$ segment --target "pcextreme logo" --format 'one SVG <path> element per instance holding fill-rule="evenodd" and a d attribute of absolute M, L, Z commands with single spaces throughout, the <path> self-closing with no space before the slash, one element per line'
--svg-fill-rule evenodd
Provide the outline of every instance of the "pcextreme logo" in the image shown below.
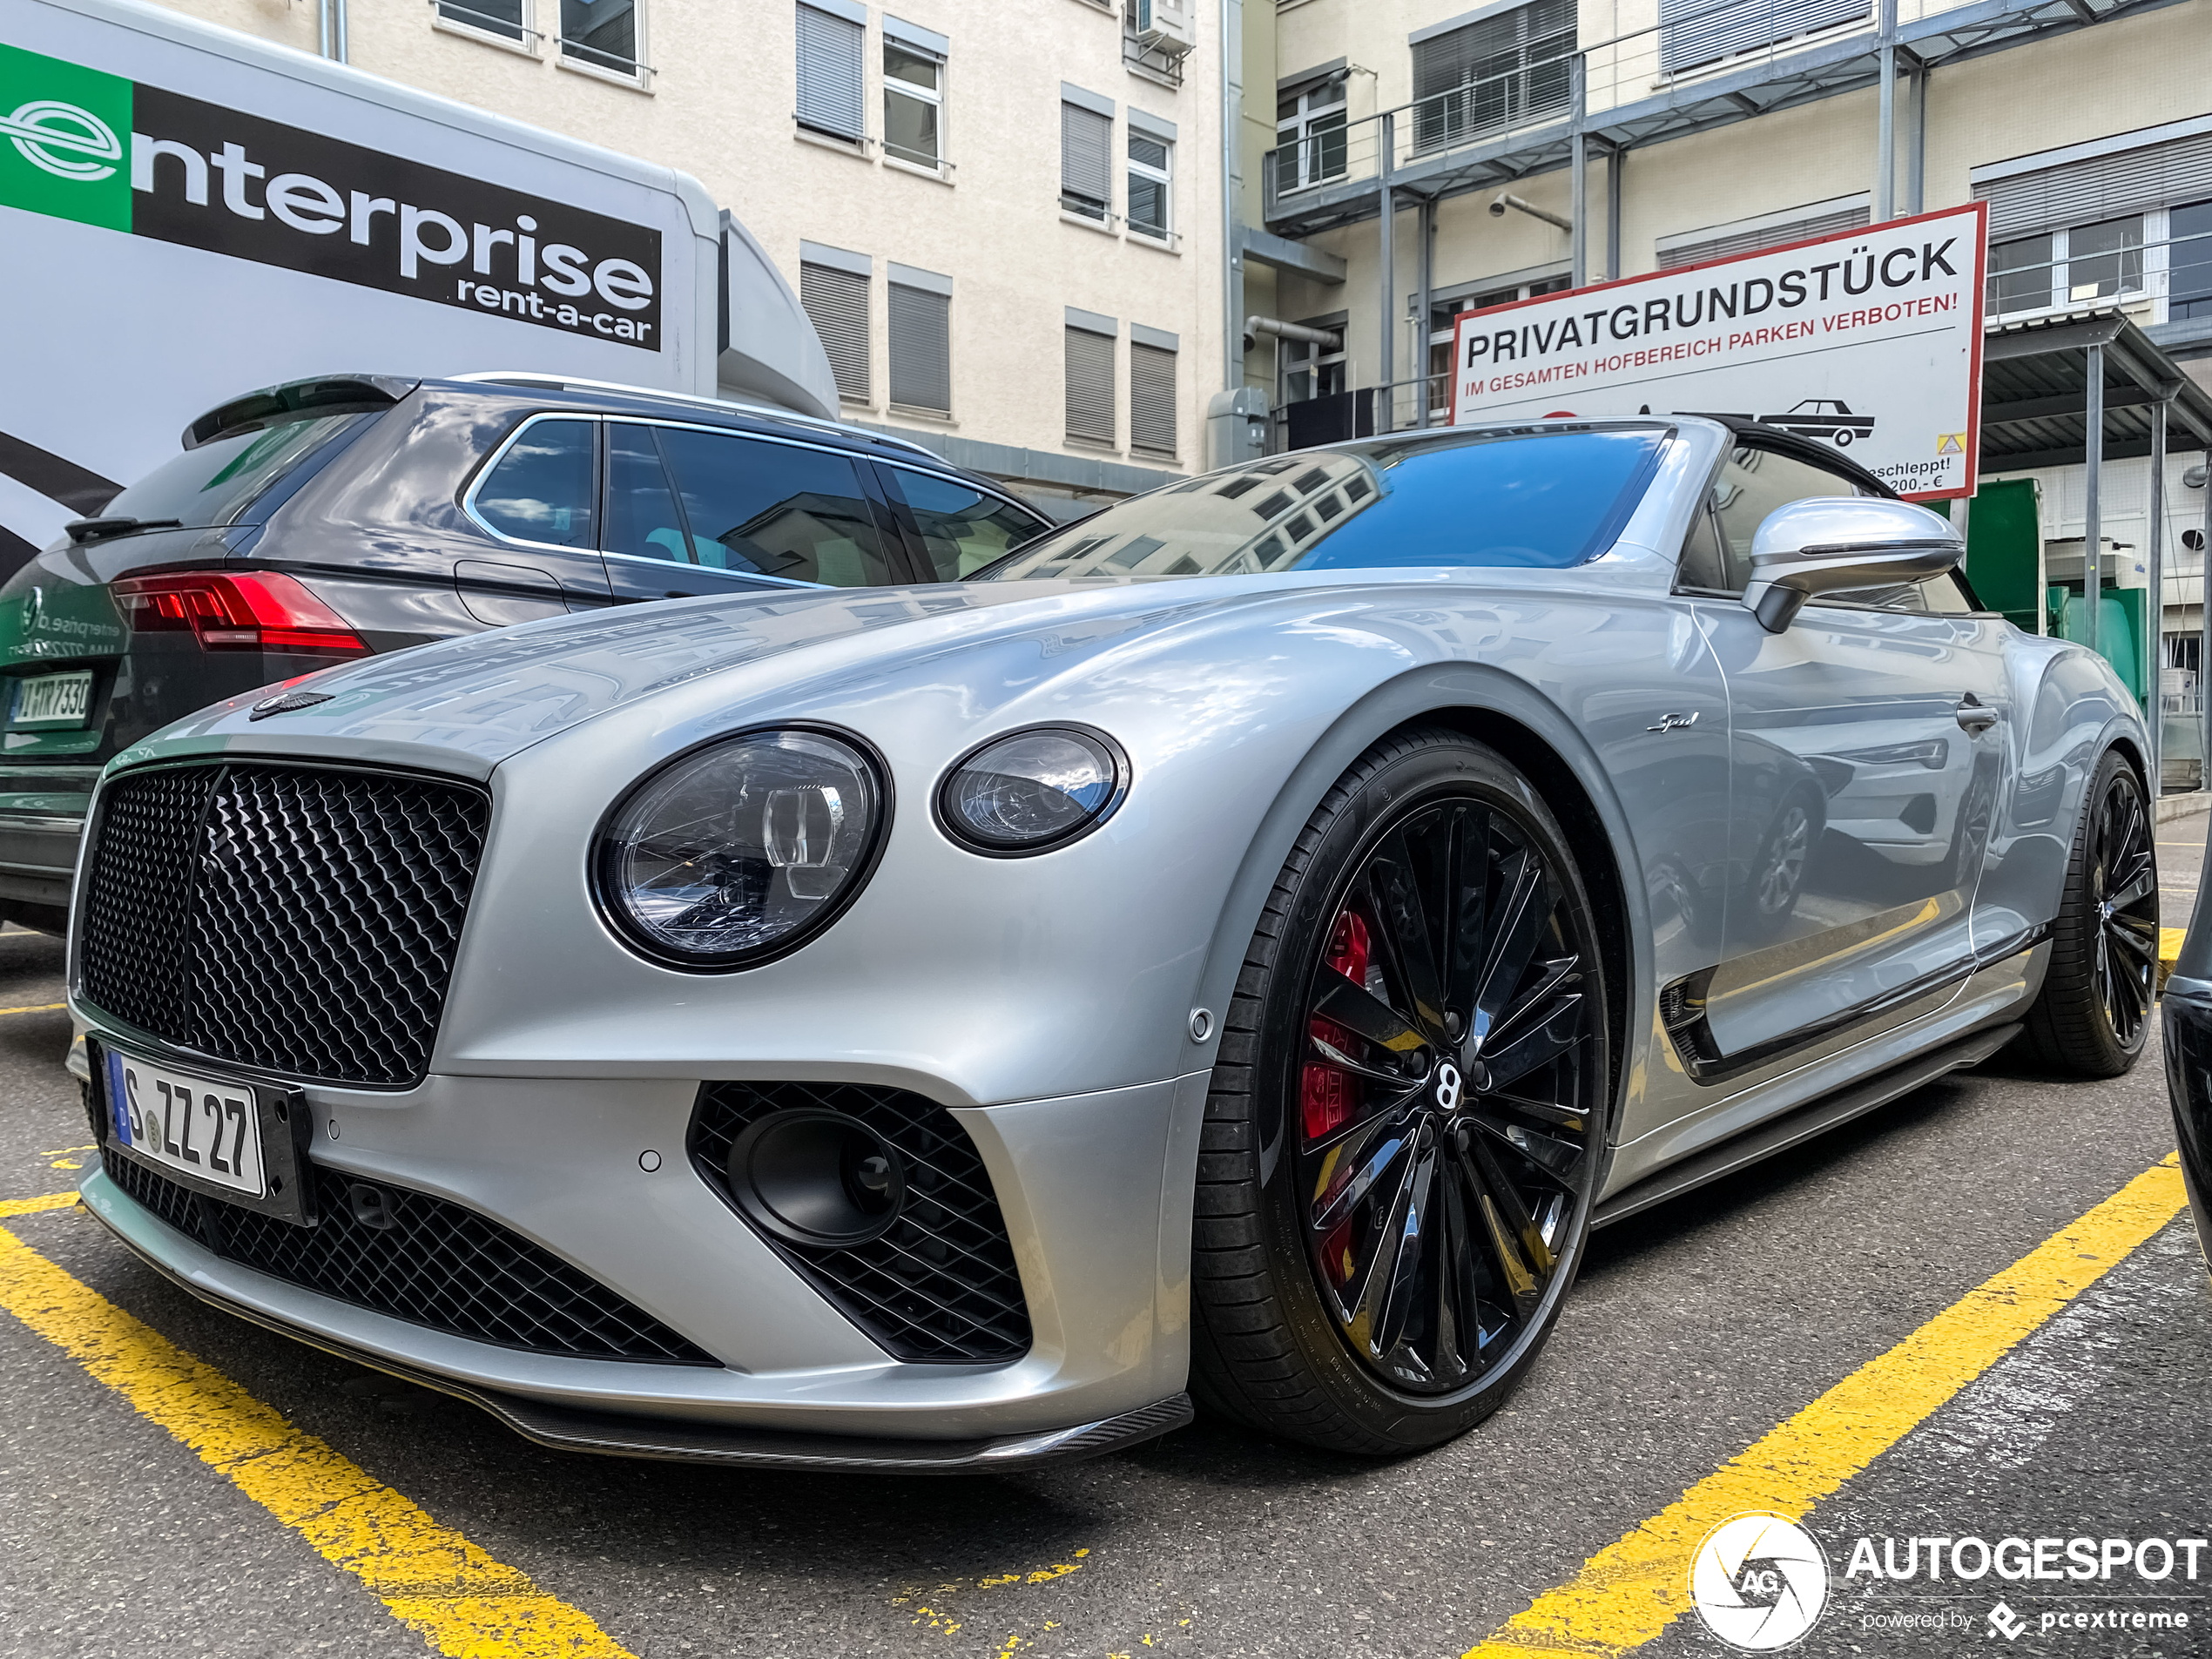
<path fill-rule="evenodd" d="M 98 227 L 652 350 L 660 350 L 661 236 L 658 231 L 38 54 L 0 44 L 0 206 Z"/>

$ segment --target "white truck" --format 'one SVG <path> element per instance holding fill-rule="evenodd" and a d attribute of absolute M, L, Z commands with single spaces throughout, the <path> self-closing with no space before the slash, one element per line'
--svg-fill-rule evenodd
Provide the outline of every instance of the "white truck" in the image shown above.
<path fill-rule="evenodd" d="M 822 418 L 837 415 L 835 386 L 819 341 L 791 289 L 752 238 L 691 178 L 132 0 L 0 0 L 0 285 L 10 318 L 0 335 L 0 577 L 176 451 L 185 422 L 241 391 L 337 371 L 416 376 L 518 369 L 762 401 Z"/>

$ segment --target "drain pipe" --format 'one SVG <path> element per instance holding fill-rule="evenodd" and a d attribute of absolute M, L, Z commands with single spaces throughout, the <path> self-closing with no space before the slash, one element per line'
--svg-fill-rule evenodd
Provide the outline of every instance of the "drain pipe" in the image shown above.
<path fill-rule="evenodd" d="M 1503 217 L 1508 207 L 1555 226 L 1572 234 L 1575 229 L 1574 221 L 1568 218 L 1541 208 L 1513 193 L 1504 192 L 1493 199 L 1487 208 L 1493 217 Z"/>
<path fill-rule="evenodd" d="M 1316 346 L 1332 351 L 1341 349 L 1341 337 L 1339 334 L 1253 314 L 1246 318 L 1244 327 L 1248 350 L 1258 335 L 1267 334 L 1284 340 Z"/>
<path fill-rule="evenodd" d="M 347 0 L 320 0 L 320 52 L 322 57 L 342 64 L 348 62 Z"/>

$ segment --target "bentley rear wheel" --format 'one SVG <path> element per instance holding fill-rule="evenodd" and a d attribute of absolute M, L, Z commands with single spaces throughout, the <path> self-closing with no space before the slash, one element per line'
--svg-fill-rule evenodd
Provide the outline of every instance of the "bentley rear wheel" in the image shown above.
<path fill-rule="evenodd" d="M 1385 741 L 1342 779 L 1305 826 L 1251 943 L 1215 1072 L 1201 1159 L 1196 1240 L 1194 1387 L 1205 1403 L 1258 1428 L 1336 1450 L 1386 1455 L 1415 1451 L 1458 1435 L 1494 1409 L 1534 1361 L 1581 1259 L 1602 1165 L 1610 1085 L 1609 1026 L 1597 931 L 1583 879 L 1554 816 L 1526 778 L 1493 751 L 1452 732 L 1424 731 Z"/>
<path fill-rule="evenodd" d="M 2044 985 L 2025 1022 L 2022 1042 L 2039 1062 L 2054 1069 L 2083 1077 L 2111 1078 L 2128 1071 L 2142 1051 L 2155 1006 L 2159 944 L 2159 894 L 2151 810 L 2134 772 L 2118 752 L 2107 751 L 2093 773 L 2068 866 L 2060 909 L 2052 924 L 2050 956 Z"/>

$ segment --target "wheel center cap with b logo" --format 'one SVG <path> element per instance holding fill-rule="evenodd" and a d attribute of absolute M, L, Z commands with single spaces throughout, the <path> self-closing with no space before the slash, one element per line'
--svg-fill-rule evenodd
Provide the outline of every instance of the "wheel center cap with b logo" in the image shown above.
<path fill-rule="evenodd" d="M 1434 1103 L 1440 1112 L 1448 1116 L 1456 1111 L 1465 1094 L 1467 1081 L 1458 1066 L 1450 1061 L 1443 1061 L 1436 1067 L 1432 1076 L 1432 1086 Z"/>

